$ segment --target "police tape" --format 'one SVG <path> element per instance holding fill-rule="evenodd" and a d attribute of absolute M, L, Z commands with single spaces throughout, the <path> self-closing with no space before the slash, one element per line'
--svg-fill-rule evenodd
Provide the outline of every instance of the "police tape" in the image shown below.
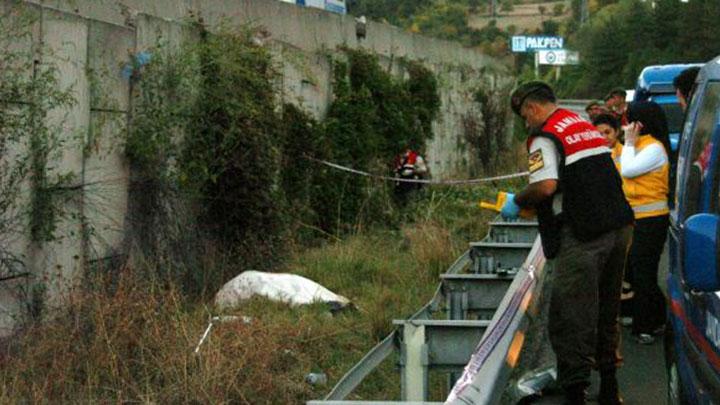
<path fill-rule="evenodd" d="M 490 177 L 472 179 L 458 180 L 445 180 L 423 179 L 406 179 L 395 177 L 373 174 L 368 172 L 355 169 L 335 163 L 307 156 L 305 158 L 315 162 L 338 170 L 363 176 L 387 181 L 436 185 L 469 185 L 502 180 L 524 177 L 529 175 L 528 171 Z"/>

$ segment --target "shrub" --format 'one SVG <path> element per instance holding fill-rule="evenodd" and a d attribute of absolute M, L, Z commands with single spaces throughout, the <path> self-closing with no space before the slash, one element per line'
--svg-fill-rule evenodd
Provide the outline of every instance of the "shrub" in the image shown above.
<path fill-rule="evenodd" d="M 366 51 L 343 49 L 347 61 L 334 60 L 334 99 L 325 121 L 319 124 L 300 108 L 287 104 L 277 109 L 274 84 L 278 76 L 269 50 L 254 43 L 252 29 L 211 34 L 201 31 L 200 40 L 173 51 L 168 47 L 157 50 L 150 64 L 139 71 L 132 123 L 126 145 L 133 169 L 134 231 L 147 256 L 160 258 L 164 268 L 172 269 L 168 275 L 192 289 L 199 280 L 195 272 L 208 237 L 236 256 L 239 267 L 265 269 L 280 260 L 291 235 L 304 242 L 321 233 L 338 233 L 391 219 L 396 211 L 386 183 L 329 170 L 306 158 L 311 157 L 335 161 L 362 170 L 386 173 L 393 157 L 409 146 L 420 151 L 432 136 L 432 125 L 440 105 L 435 76 L 418 62 L 401 61 L 408 79 L 396 78 L 381 68 L 377 56 Z M 219 274 L 210 277 L 216 284 L 232 275 Z"/>
<path fill-rule="evenodd" d="M 336 100 L 331 104 L 324 126 L 326 139 L 330 147 L 328 155 L 335 161 L 364 171 L 387 172 L 393 157 L 409 147 L 422 152 L 427 141 L 433 137 L 431 125 L 439 110 L 440 103 L 435 76 L 418 62 L 400 61 L 408 74 L 408 80 L 397 79 L 381 68 L 377 56 L 366 51 L 344 49 L 348 61 L 335 60 L 333 86 Z M 376 182 L 366 178 L 352 177 L 342 173 L 329 173 L 325 179 L 327 199 L 319 210 L 321 225 L 326 230 L 341 230 L 349 225 L 359 226 L 364 223 L 385 222 L 394 208 L 389 198 L 389 184 Z"/>

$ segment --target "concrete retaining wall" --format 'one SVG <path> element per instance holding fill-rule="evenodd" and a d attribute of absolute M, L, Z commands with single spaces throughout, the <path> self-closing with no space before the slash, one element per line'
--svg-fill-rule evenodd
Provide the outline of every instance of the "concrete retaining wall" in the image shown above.
<path fill-rule="evenodd" d="M 67 136 L 81 134 L 82 145 L 68 143 L 56 165 L 57 170 L 74 173 L 81 187 L 66 209 L 69 214 L 60 225 L 61 236 L 56 242 L 40 245 L 25 240 L 18 244 L 18 254 L 24 255 L 33 274 L 47 275 L 51 286 L 51 295 L 60 299 L 82 270 L 82 263 L 106 260 L 121 252 L 126 225 L 127 211 L 128 167 L 120 144 L 127 126 L 130 106 L 130 84 L 120 73 L 130 55 L 156 47 L 160 40 L 175 46 L 195 35 L 187 21 L 201 18 L 209 27 L 250 23 L 265 27 L 269 35 L 269 44 L 281 66 L 282 78 L 282 100 L 299 104 L 319 118 L 323 117 L 332 99 L 331 68 L 327 55 L 336 53 L 338 47 L 364 48 L 377 52 L 382 63 L 398 75 L 406 74 L 394 61 L 401 57 L 421 61 L 437 75 L 440 85 L 442 103 L 440 116 L 434 124 L 436 138 L 430 142 L 426 153 L 431 170 L 436 177 L 446 177 L 466 171 L 470 160 L 463 136 L 462 115 L 476 113 L 478 105 L 473 102 L 473 90 L 484 83 L 508 79 L 505 69 L 487 56 L 454 43 L 408 34 L 392 26 L 369 22 L 365 39 L 357 38 L 355 18 L 268 0 L 26 0 L 21 7 L 38 16 L 32 39 L 53 50 L 40 58 L 43 62 L 54 63 L 61 72 L 61 84 L 72 88 L 77 102 L 71 110 L 52 112 L 50 120 L 63 120 Z M 0 316 L 0 324 L 12 327 L 10 314 L 17 310 L 14 294 L 4 292 L 0 291 L 0 305 L 5 307 L 5 317 Z M 0 7 L 8 7 L 17 0 L 0 0 Z"/>

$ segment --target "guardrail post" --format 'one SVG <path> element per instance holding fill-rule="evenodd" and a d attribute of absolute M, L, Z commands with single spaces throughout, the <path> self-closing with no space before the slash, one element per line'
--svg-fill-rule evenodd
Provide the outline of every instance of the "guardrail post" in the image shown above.
<path fill-rule="evenodd" d="M 468 303 L 468 292 L 464 288 L 460 289 L 453 287 L 448 293 L 447 301 L 448 311 L 448 319 L 453 320 L 462 320 L 467 319 Z"/>
<path fill-rule="evenodd" d="M 428 349 L 425 338 L 425 330 L 424 326 L 415 326 L 410 322 L 406 322 L 403 329 L 403 339 L 401 360 L 402 366 L 401 374 L 402 396 L 402 401 L 417 401 L 421 402 L 426 400 L 428 395 Z"/>

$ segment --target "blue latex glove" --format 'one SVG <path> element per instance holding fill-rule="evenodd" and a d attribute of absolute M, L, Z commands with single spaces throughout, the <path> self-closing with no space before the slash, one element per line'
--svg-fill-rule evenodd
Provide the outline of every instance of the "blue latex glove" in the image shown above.
<path fill-rule="evenodd" d="M 515 203 L 514 198 L 514 194 L 510 193 L 506 193 L 507 197 L 506 201 L 501 210 L 501 216 L 505 219 L 514 219 L 518 217 L 521 210 L 521 208 Z"/>

